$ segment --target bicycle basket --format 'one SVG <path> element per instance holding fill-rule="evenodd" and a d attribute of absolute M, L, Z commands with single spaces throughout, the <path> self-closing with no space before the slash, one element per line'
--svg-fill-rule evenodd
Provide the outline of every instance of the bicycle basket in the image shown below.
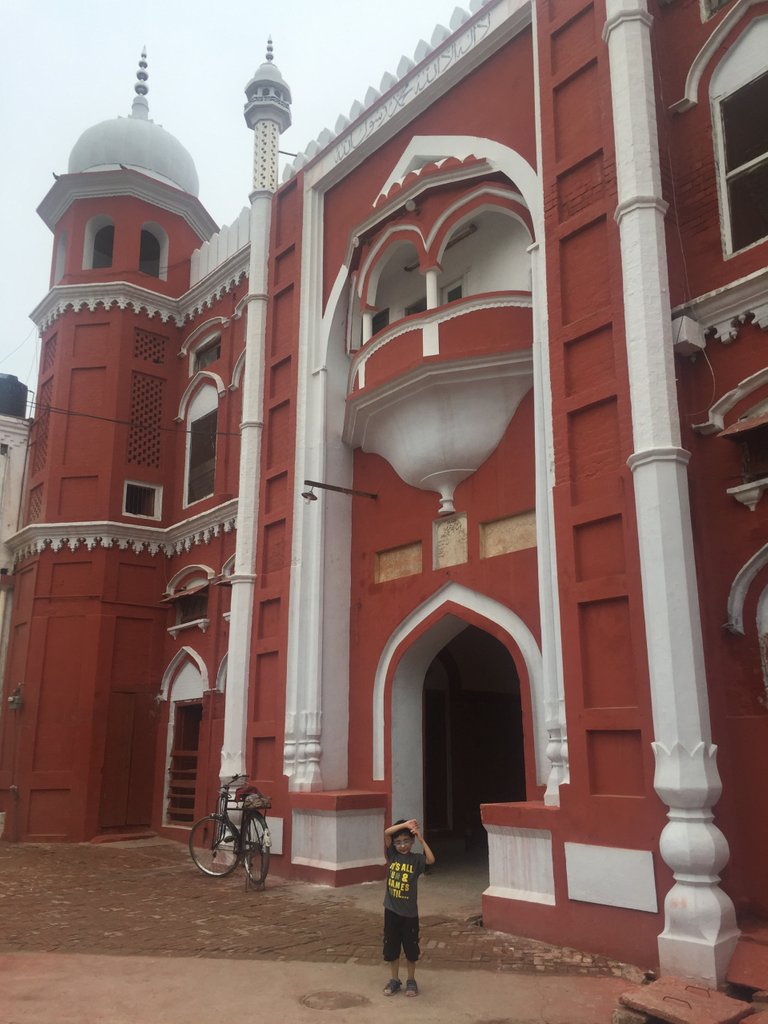
<path fill-rule="evenodd" d="M 235 793 L 235 798 L 238 802 L 242 802 L 243 808 L 248 809 L 261 810 L 271 808 L 271 798 L 265 795 L 256 787 L 248 785 L 239 787 Z"/>

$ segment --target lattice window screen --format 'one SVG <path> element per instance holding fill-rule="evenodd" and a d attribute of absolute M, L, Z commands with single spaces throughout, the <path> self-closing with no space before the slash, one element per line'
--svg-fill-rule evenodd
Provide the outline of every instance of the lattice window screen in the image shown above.
<path fill-rule="evenodd" d="M 161 434 L 160 427 L 162 416 L 164 381 L 146 374 L 134 373 L 132 383 L 130 425 L 128 439 L 127 462 L 142 466 L 159 468 L 161 451 Z"/>
<path fill-rule="evenodd" d="M 37 413 L 34 431 L 34 451 L 32 463 L 32 472 L 36 473 L 44 468 L 47 459 L 49 431 L 50 408 L 53 386 L 53 381 L 51 377 L 41 386 L 37 407 Z"/>
<path fill-rule="evenodd" d="M 167 337 L 136 328 L 134 342 L 134 357 L 141 360 L 151 362 L 157 365 L 165 364 Z"/>

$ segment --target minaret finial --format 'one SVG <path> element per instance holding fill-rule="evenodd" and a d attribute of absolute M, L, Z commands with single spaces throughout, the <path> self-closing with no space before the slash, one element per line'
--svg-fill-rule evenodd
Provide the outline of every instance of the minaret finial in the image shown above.
<path fill-rule="evenodd" d="M 142 50 L 136 75 L 137 80 L 134 89 L 136 95 L 133 101 L 131 117 L 147 120 L 149 109 L 147 97 L 148 91 L 148 87 L 146 83 L 148 79 L 146 45 Z"/>
<path fill-rule="evenodd" d="M 266 57 L 267 62 L 273 62 L 273 44 L 272 37 L 269 35 L 267 44 Z"/>

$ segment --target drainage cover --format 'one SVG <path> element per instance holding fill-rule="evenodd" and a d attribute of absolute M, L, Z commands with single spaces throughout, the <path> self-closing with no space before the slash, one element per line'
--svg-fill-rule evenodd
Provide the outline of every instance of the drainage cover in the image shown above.
<path fill-rule="evenodd" d="M 337 1010 L 370 1004 L 370 1000 L 366 997 L 355 993 L 331 991 L 319 991 L 305 994 L 299 1001 L 308 1008 L 322 1010 Z"/>

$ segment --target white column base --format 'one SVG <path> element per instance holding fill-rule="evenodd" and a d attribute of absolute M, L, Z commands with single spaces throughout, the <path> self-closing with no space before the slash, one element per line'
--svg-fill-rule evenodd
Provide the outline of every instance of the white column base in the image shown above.
<path fill-rule="evenodd" d="M 697 981 L 714 988 L 724 979 L 739 936 L 738 928 L 734 933 L 722 936 L 713 943 L 703 936 L 700 942 L 690 937 L 669 935 L 666 931 L 658 937 L 659 960 L 662 974 L 678 976 Z"/>

